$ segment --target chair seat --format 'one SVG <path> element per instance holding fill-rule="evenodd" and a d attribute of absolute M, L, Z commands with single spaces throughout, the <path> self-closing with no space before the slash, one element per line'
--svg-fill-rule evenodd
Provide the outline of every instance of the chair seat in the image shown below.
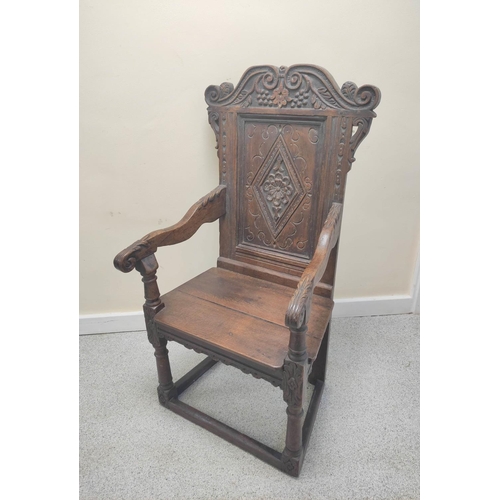
<path fill-rule="evenodd" d="M 294 292 L 292 288 L 219 268 L 212 268 L 161 297 L 165 307 L 154 318 L 160 332 L 166 333 L 175 340 L 186 341 L 192 347 L 205 351 L 220 353 L 230 358 L 239 359 L 252 366 L 258 365 L 273 370 L 280 369 L 287 354 L 290 333 L 284 322 L 289 302 Z M 327 326 L 329 322 L 334 303 L 328 298 L 314 294 L 309 322 L 309 329 L 306 338 L 308 356 L 311 362 L 316 358 Z"/>

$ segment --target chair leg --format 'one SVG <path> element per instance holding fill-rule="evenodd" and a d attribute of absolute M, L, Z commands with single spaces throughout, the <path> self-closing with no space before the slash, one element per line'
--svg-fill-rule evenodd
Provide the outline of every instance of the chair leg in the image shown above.
<path fill-rule="evenodd" d="M 330 332 L 331 327 L 329 323 L 324 334 L 317 357 L 312 366 L 312 368 L 308 378 L 309 383 L 315 385 L 318 380 L 325 382 L 327 362 Z"/>
<path fill-rule="evenodd" d="M 159 338 L 158 343 L 154 345 L 158 376 L 158 380 L 159 384 L 157 390 L 160 404 L 166 407 L 169 399 L 176 396 L 176 389 L 173 382 L 168 353 L 166 346 L 167 342 L 165 338 Z"/>
<path fill-rule="evenodd" d="M 153 254 L 146 257 L 136 264 L 136 269 L 141 273 L 144 286 L 144 293 L 146 301 L 143 306 L 143 308 L 148 339 L 155 349 L 155 353 L 157 368 L 159 385 L 157 389 L 160 403 L 166 407 L 168 400 L 176 395 L 176 389 L 173 382 L 168 355 L 167 342 L 165 338 L 159 336 L 154 322 L 154 318 L 157 313 L 164 308 L 157 283 L 156 272 L 158 268 L 158 264 Z"/>
<path fill-rule="evenodd" d="M 284 471 L 293 476 L 298 477 L 300 472 L 304 456 L 303 439 L 302 430 L 303 432 L 304 411 L 303 407 L 306 371 L 306 363 L 292 361 L 288 358 L 284 362 L 283 395 L 284 399 L 287 403 L 287 412 L 288 418 L 287 422 L 286 445 L 282 455 L 282 460 Z"/>

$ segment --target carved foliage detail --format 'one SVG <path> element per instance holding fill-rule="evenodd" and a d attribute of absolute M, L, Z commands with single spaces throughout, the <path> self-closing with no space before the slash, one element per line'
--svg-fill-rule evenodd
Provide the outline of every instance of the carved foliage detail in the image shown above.
<path fill-rule="evenodd" d="M 308 323 L 308 316 L 314 288 L 313 278 L 309 276 L 304 276 L 299 282 L 290 303 L 286 314 L 285 321 L 286 326 L 294 329 L 298 331 L 302 329 Z"/>
<path fill-rule="evenodd" d="M 199 205 L 198 210 L 205 208 L 208 204 L 213 202 L 216 198 L 219 198 L 221 194 L 224 190 L 225 189 L 223 185 L 219 185 L 219 186 L 206 195 L 205 197 L 199 200 Z"/>
<path fill-rule="evenodd" d="M 227 160 L 226 156 L 227 144 L 227 134 L 226 129 L 227 117 L 227 113 L 221 113 L 211 110 L 209 113 L 209 123 L 214 131 L 216 139 L 216 144 L 217 156 L 219 157 L 221 165 L 221 183 L 225 185 L 225 181 L 227 169 Z M 221 148 L 219 142 L 223 143 Z M 221 149 L 222 151 L 222 159 L 221 156 Z"/>
<path fill-rule="evenodd" d="M 302 405 L 304 381 L 304 365 L 286 359 L 284 363 L 283 372 L 283 383 L 282 381 L 283 397 L 284 401 L 290 406 L 298 407 Z"/>
<path fill-rule="evenodd" d="M 348 160 L 349 170 L 352 164 L 355 160 L 354 155 L 357 148 L 367 135 L 369 131 L 372 119 L 359 117 L 353 121 L 353 126 L 357 127 L 355 134 L 351 137 L 350 142 L 350 151 Z"/>
<path fill-rule="evenodd" d="M 220 157 L 219 152 L 219 134 L 220 130 L 219 121 L 219 113 L 215 112 L 216 111 L 213 111 L 209 112 L 209 123 L 212 128 L 214 131 L 216 139 L 216 144 L 217 156 Z"/>
<path fill-rule="evenodd" d="M 133 270 L 139 261 L 155 251 L 155 250 L 147 240 L 139 240 L 121 252 L 115 257 L 114 262 L 115 268 L 123 272 L 127 273 Z"/>
<path fill-rule="evenodd" d="M 158 311 L 150 307 L 144 306 L 143 308 L 145 319 L 148 341 L 155 347 L 159 345 L 159 339 L 155 323 L 154 322 L 154 317 Z"/>
<path fill-rule="evenodd" d="M 337 153 L 336 162 L 335 180 L 334 191 L 334 201 L 338 202 L 343 200 L 342 199 L 343 162 L 346 146 L 347 118 L 342 116 L 340 127 L 340 138 L 339 145 Z"/>
<path fill-rule="evenodd" d="M 341 109 L 373 109 L 378 105 L 380 98 L 380 91 L 375 87 L 366 85 L 359 88 L 352 82 L 347 82 L 340 88 L 330 75 L 321 68 L 309 65 L 297 65 L 289 67 L 259 66 L 249 68 L 243 76 L 235 90 L 232 85 L 226 82 L 218 86 L 209 86 L 205 93 L 205 99 L 209 105 L 238 105 L 243 107 L 256 106 L 261 106 L 282 108 L 288 106 L 294 108 L 308 107 L 318 109 L 336 108 Z"/>

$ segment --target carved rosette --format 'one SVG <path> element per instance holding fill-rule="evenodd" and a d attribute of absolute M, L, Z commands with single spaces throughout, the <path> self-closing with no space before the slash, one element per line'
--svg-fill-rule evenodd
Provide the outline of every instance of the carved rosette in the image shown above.
<path fill-rule="evenodd" d="M 282 385 L 284 401 L 290 406 L 294 407 L 298 407 L 302 405 L 304 383 L 305 369 L 303 364 L 297 363 L 286 359 L 284 363 L 283 372 L 283 381 Z"/>
<path fill-rule="evenodd" d="M 291 216 L 301 203 L 306 193 L 291 154 L 281 134 L 270 150 L 252 183 L 254 194 L 260 206 L 265 219 L 272 234 L 276 238 L 288 222 Z"/>
<path fill-rule="evenodd" d="M 297 477 L 298 477 L 299 473 L 300 465 L 300 458 L 290 457 L 283 457 L 283 466 L 286 472 L 292 476 Z"/>
<path fill-rule="evenodd" d="M 206 102 L 210 106 L 270 107 L 279 108 L 310 108 L 321 110 L 332 108 L 350 110 L 374 110 L 379 103 L 380 99 L 380 92 L 377 87 L 366 85 L 358 88 L 353 82 L 347 82 L 340 88 L 330 74 L 320 67 L 309 65 L 295 65 L 290 67 L 260 66 L 251 67 L 245 73 L 235 89 L 231 84 L 226 82 L 218 86 L 213 85 L 207 88 L 205 95 Z"/>

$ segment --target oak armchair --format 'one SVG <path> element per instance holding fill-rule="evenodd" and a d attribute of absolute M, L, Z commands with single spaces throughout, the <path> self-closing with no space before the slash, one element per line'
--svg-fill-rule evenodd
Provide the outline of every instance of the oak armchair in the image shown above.
<path fill-rule="evenodd" d="M 247 69 L 236 88 L 229 83 L 208 87 L 205 93 L 210 124 L 215 132 L 220 168 L 220 185 L 192 206 L 178 224 L 150 233 L 118 254 L 114 266 L 125 273 L 135 269 L 142 275 L 146 301 L 143 307 L 148 338 L 154 347 L 159 380 L 158 395 L 161 404 L 291 475 L 299 475 L 325 382 L 330 324 L 346 179 L 358 146 L 368 133 L 380 98 L 380 91 L 374 86 L 359 87 L 348 81 L 340 89 L 329 73 L 317 66 L 296 65 L 290 67 L 258 66 Z M 180 401 L 180 394 L 219 360 L 281 388 L 287 407 L 287 427 L 285 449 L 280 453 Z M 218 220 L 220 229 L 220 254 L 217 265 L 165 295 L 160 295 L 156 279 L 157 263 L 155 253 L 158 247 L 180 243 L 191 237 L 201 225 Z M 206 359 L 175 383 L 172 378 L 167 346 L 170 340 L 207 355 Z M 304 398 L 307 381 L 315 387 L 306 415 L 304 411 Z"/>

